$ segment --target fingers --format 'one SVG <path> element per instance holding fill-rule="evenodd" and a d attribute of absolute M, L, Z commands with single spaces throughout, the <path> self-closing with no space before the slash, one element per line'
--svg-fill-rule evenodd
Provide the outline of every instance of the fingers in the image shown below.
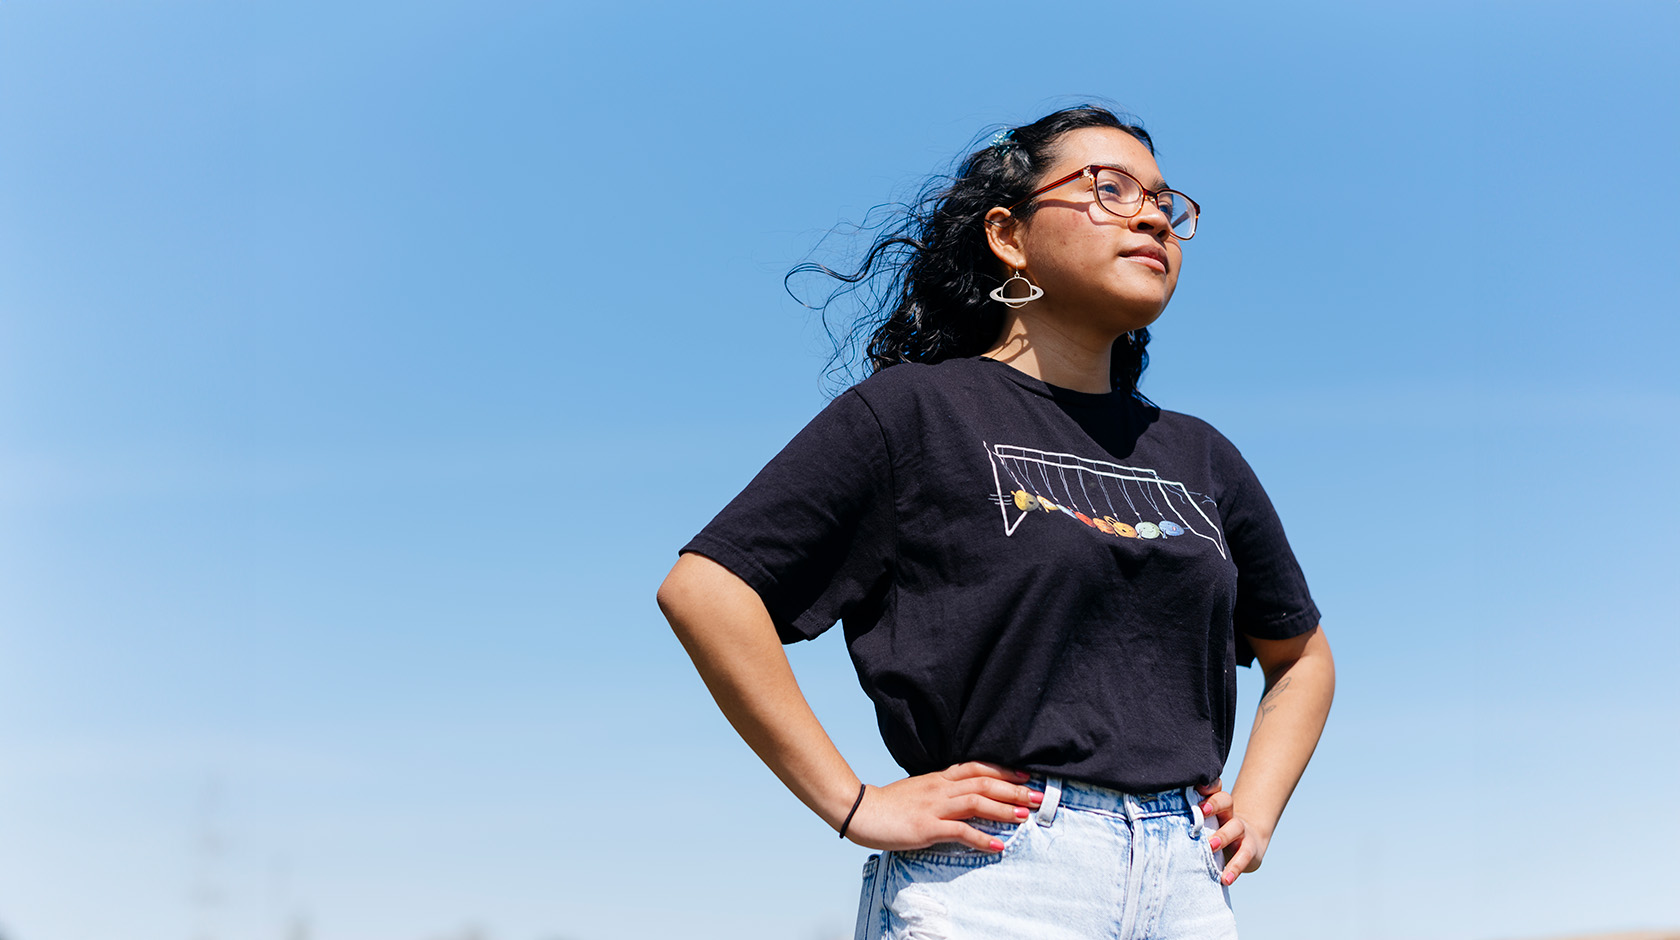
<path fill-rule="evenodd" d="M 961 789 L 946 796 L 944 802 L 934 810 L 942 819 L 959 820 L 975 817 L 1001 822 L 1018 823 L 1030 818 L 1031 811 L 1042 803 L 1043 795 L 1026 787 L 988 778 L 963 781 L 955 785 Z"/>
<path fill-rule="evenodd" d="M 962 791 L 979 794 L 997 801 L 1027 807 L 1036 807 L 1042 802 L 1044 794 L 1025 785 L 1010 783 L 992 778 L 972 778 L 958 784 Z"/>
<path fill-rule="evenodd" d="M 1029 775 L 989 763 L 976 761 L 953 766 L 940 774 L 956 784 L 955 798 L 949 810 L 940 814 L 949 818 L 978 817 L 1006 822 L 1018 822 L 1029 817 L 1031 810 L 1040 806 L 1044 798 L 1041 792 L 1024 785 Z"/>
<path fill-rule="evenodd" d="M 1030 776 L 987 762 L 966 762 L 938 772 L 906 778 L 886 786 L 868 790 L 848 830 L 848 837 L 858 844 L 893 851 L 923 848 L 939 842 L 959 842 L 982 851 L 1000 851 L 1002 846 L 994 836 L 964 822 L 979 819 L 1015 825 L 1030 819 L 1032 811 L 1043 802 L 1043 794 L 1025 785 Z"/>
<path fill-rule="evenodd" d="M 1219 880 L 1226 886 L 1232 885 L 1243 872 L 1249 869 L 1254 853 L 1245 841 L 1236 844 L 1235 850 L 1229 854 Z"/>
<path fill-rule="evenodd" d="M 993 763 L 978 761 L 970 761 L 949 767 L 941 774 L 948 779 L 957 780 L 972 777 L 988 777 L 1020 783 L 1030 779 L 1030 775 L 1023 772 L 1012 770 Z"/>
<path fill-rule="evenodd" d="M 1027 820 L 1044 799 L 1043 793 L 1024 785 L 1031 775 L 988 762 L 970 761 L 947 768 L 941 775 L 955 783 L 958 790 L 942 813 L 952 827 L 946 841 L 958 841 L 982 851 L 996 852 L 1004 849 L 1003 841 L 960 820 L 974 818 L 1018 824 Z"/>
<path fill-rule="evenodd" d="M 949 833 L 939 841 L 959 842 L 977 850 L 989 852 L 1001 852 L 1005 847 L 1003 841 L 991 834 L 985 832 L 965 823 L 953 822 Z"/>
<path fill-rule="evenodd" d="M 1199 805 L 1204 817 L 1213 818 L 1218 818 L 1221 824 L 1228 823 L 1229 815 L 1234 804 L 1231 795 L 1224 791 L 1216 791 Z"/>
<path fill-rule="evenodd" d="M 978 794 L 971 794 L 953 800 L 947 813 L 940 814 L 949 819 L 966 819 L 976 817 L 1001 822 L 1018 823 L 1030 818 L 1031 810 L 1024 806 L 997 801 Z"/>
<path fill-rule="evenodd" d="M 1215 851 L 1225 848 L 1226 857 L 1219 881 L 1226 886 L 1232 885 L 1242 873 L 1258 868 L 1257 853 L 1254 839 L 1247 838 L 1250 834 L 1242 818 L 1235 818 L 1219 828 L 1210 838 L 1210 848 Z"/>
<path fill-rule="evenodd" d="M 1210 837 L 1210 845 L 1213 850 L 1217 851 L 1238 842 L 1245 833 L 1245 825 L 1240 818 L 1234 818 L 1219 827 Z"/>

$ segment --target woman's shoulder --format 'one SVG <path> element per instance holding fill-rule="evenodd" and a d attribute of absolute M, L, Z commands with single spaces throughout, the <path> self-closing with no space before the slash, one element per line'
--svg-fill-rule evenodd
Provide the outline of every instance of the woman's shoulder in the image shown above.
<path fill-rule="evenodd" d="M 1163 408 L 1149 403 L 1145 408 L 1154 412 L 1156 423 L 1181 433 L 1195 434 L 1228 442 L 1224 435 L 1208 421 L 1195 415 Z"/>
<path fill-rule="evenodd" d="M 1207 420 L 1191 414 L 1166 409 L 1151 404 L 1143 406 L 1151 414 L 1150 429 L 1152 433 L 1175 439 L 1186 444 L 1191 444 L 1214 455 L 1217 459 L 1243 461 L 1241 453 L 1234 443 L 1222 432 Z"/>
<path fill-rule="evenodd" d="M 859 395 L 871 403 L 899 401 L 943 394 L 955 388 L 970 387 L 982 377 L 982 360 L 965 358 L 944 360 L 937 363 L 906 362 L 879 369 L 846 391 Z"/>

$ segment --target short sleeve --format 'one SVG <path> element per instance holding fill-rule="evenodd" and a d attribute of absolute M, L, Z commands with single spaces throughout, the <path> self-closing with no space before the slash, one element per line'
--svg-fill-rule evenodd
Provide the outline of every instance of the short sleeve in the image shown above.
<path fill-rule="evenodd" d="M 1237 596 L 1234 612 L 1238 660 L 1243 665 L 1252 665 L 1255 656 L 1245 637 L 1265 639 L 1288 639 L 1308 632 L 1320 623 L 1320 614 L 1310 595 L 1304 575 L 1284 533 L 1283 526 L 1271 502 L 1251 468 L 1232 445 L 1225 441 L 1222 475 L 1226 481 L 1225 496 L 1220 502 L 1223 526 L 1238 573 Z"/>
<path fill-rule="evenodd" d="M 784 643 L 816 637 L 842 618 L 881 602 L 892 545 L 891 467 L 881 427 L 869 407 L 854 390 L 836 398 L 779 453 L 681 552 L 695 552 L 714 560 L 741 578 L 761 596 Z"/>

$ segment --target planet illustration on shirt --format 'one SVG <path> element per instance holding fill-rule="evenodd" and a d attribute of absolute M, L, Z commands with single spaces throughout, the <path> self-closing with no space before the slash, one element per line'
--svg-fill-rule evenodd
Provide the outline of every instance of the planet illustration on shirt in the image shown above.
<path fill-rule="evenodd" d="M 996 512 L 1001 511 L 1004 537 L 1015 535 L 1024 525 L 1028 530 L 1047 524 L 1038 512 L 1063 515 L 1104 536 L 1124 539 L 1173 540 L 1181 551 L 1206 548 L 1224 558 L 1230 558 L 1218 514 L 1218 501 L 1151 467 L 1132 466 L 1056 449 L 984 442 L 993 487 L 987 497 Z M 1136 546 L 1146 554 L 1152 549 Z M 1156 517 L 1146 520 L 1145 512 Z"/>

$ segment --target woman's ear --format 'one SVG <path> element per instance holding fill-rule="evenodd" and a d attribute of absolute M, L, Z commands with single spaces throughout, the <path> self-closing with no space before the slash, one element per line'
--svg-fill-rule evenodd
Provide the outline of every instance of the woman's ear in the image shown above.
<path fill-rule="evenodd" d="M 1003 207 L 994 207 L 984 216 L 987 241 L 992 252 L 1004 265 L 1013 270 L 1027 268 L 1027 258 L 1020 239 L 1023 222 Z"/>

